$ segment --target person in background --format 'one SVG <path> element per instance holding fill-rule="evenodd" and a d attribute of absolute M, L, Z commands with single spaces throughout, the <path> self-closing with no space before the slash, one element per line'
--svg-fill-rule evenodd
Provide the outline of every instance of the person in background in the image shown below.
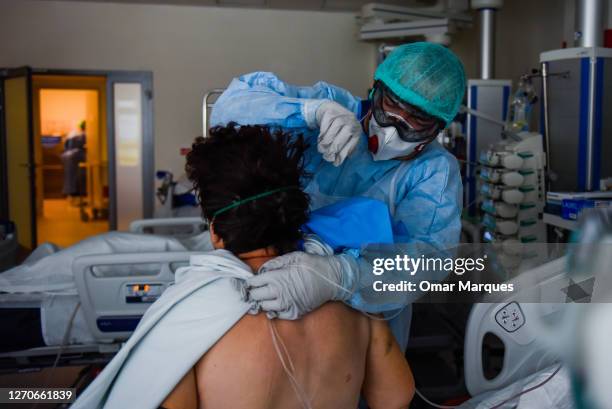
<path fill-rule="evenodd" d="M 76 197 L 85 195 L 86 183 L 86 176 L 85 169 L 79 167 L 79 163 L 86 161 L 86 121 L 84 120 L 79 123 L 78 130 L 71 131 L 67 136 L 64 143 L 64 151 L 61 155 L 61 160 L 63 165 L 64 175 L 63 194 L 67 196 L 72 200 Z"/>
<path fill-rule="evenodd" d="M 261 124 L 279 128 L 297 134 L 305 134 L 312 147 L 307 153 L 307 170 L 314 175 L 304 190 L 310 195 L 312 209 L 316 209 L 344 198 L 361 196 L 379 199 L 387 203 L 392 217 L 394 242 L 406 244 L 405 251 L 413 257 L 432 252 L 445 253 L 458 244 L 460 238 L 462 201 L 462 185 L 457 160 L 435 141 L 437 134 L 450 124 L 457 113 L 465 92 L 465 73 L 461 62 L 451 51 L 440 45 L 422 42 L 399 46 L 380 64 L 374 75 L 374 84 L 368 99 L 361 100 L 342 88 L 323 82 L 304 87 L 287 84 L 271 73 L 255 72 L 234 79 L 215 104 L 211 116 L 212 126 L 236 122 L 241 125 Z M 389 311 L 409 305 L 412 296 L 407 292 L 399 302 L 385 302 L 385 296 L 371 295 L 373 279 L 372 268 L 363 258 L 355 259 L 347 255 L 324 257 L 294 251 L 275 260 L 274 267 L 250 280 L 249 299 L 258 302 L 261 308 L 271 315 L 295 320 L 329 300 L 344 300 L 357 309 L 374 312 Z M 411 312 L 409 307 L 399 313 L 393 312 L 392 331 L 404 349 L 408 341 Z M 306 273 L 312 269 L 319 271 L 323 277 Z"/>

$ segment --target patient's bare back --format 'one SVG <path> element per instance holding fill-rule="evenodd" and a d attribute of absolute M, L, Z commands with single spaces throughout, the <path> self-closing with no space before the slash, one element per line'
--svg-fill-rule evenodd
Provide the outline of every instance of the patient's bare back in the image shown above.
<path fill-rule="evenodd" d="M 297 321 L 276 320 L 272 322 L 286 347 L 295 368 L 295 376 L 313 407 L 319 409 L 332 408 L 336 409 L 357 407 L 359 395 L 365 376 L 366 357 L 370 335 L 370 328 L 367 317 L 339 303 L 328 303 Z M 275 349 L 267 318 L 263 313 L 255 316 L 248 315 L 242 318 L 197 364 L 195 368 L 200 407 L 207 409 L 227 408 L 248 409 L 302 408 Z"/>

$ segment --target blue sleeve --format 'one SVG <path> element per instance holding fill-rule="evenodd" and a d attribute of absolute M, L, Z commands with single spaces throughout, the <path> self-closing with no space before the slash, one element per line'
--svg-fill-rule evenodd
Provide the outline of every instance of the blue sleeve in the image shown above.
<path fill-rule="evenodd" d="M 458 165 L 455 158 L 443 155 L 422 163 L 405 177 L 398 191 L 401 200 L 397 203 L 394 221 L 394 245 L 381 248 L 367 246 L 361 250 L 359 257 L 350 269 L 344 269 L 343 283 L 346 287 L 357 289 L 347 304 L 357 309 L 370 312 L 380 312 L 394 310 L 413 301 L 420 294 L 405 292 L 374 292 L 373 287 L 374 281 L 381 281 L 385 283 L 396 283 L 403 280 L 417 282 L 423 279 L 430 281 L 442 281 L 448 274 L 444 271 L 429 271 L 411 276 L 404 271 L 391 271 L 379 276 L 373 275 L 372 259 L 380 257 L 393 257 L 397 254 L 418 258 L 422 255 L 441 258 L 452 257 L 460 239 L 462 202 L 462 185 Z"/>
<path fill-rule="evenodd" d="M 234 79 L 215 103 L 211 115 L 211 126 L 224 125 L 230 122 L 235 122 L 242 125 L 248 124 L 255 125 L 269 125 L 282 127 L 287 129 L 316 128 L 316 121 L 315 116 L 316 110 L 324 100 L 332 100 L 344 106 L 358 115 L 360 107 L 360 100 L 344 89 L 320 81 L 312 86 L 301 87 L 288 84 L 279 79 L 276 75 L 266 72 L 254 72 Z"/>
<path fill-rule="evenodd" d="M 423 162 L 417 172 L 413 172 L 405 181 L 404 192 L 400 187 L 398 196 L 402 198 L 396 207 L 396 213 L 394 219 L 394 234 L 396 243 L 423 243 L 440 252 L 444 252 L 457 246 L 460 238 L 463 195 L 462 185 L 459 167 L 456 159 L 449 154 L 445 154 Z"/>

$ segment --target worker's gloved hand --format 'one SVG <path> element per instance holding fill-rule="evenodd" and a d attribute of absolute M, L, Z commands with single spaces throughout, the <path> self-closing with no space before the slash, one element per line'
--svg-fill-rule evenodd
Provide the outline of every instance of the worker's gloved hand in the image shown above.
<path fill-rule="evenodd" d="M 344 270 L 351 268 L 344 255 L 334 256 L 327 256 L 313 255 L 298 251 L 283 255 L 267 262 L 260 269 L 258 274 L 247 280 L 247 290 L 246 301 L 251 302 L 256 302 L 262 310 L 267 312 L 268 317 L 294 320 L 315 309 L 330 300 L 345 300 L 350 298 L 351 291 L 342 288 Z"/>
<path fill-rule="evenodd" d="M 360 123 L 352 112 L 336 102 L 330 101 L 326 101 L 319 106 L 316 112 L 316 121 L 319 128 L 318 145 L 318 151 L 322 154 L 324 159 L 338 166 L 353 152 L 357 145 L 362 133 L 362 129 Z"/>

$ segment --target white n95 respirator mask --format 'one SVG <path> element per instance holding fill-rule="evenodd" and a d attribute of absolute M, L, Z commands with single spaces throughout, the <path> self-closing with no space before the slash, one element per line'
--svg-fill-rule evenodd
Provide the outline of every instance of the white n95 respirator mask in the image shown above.
<path fill-rule="evenodd" d="M 370 118 L 368 128 L 368 148 L 372 154 L 375 161 L 389 160 L 400 157 L 407 156 L 420 152 L 428 142 L 407 142 L 401 139 L 397 130 L 395 127 L 383 127 L 378 124 L 373 115 Z"/>

